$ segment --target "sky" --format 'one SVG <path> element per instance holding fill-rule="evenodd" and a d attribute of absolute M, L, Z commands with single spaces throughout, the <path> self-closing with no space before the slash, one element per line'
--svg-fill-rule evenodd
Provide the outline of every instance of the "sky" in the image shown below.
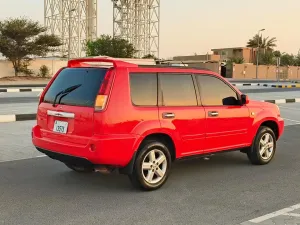
<path fill-rule="evenodd" d="M 207 52 L 211 53 L 211 49 L 215 48 L 236 47 L 240 47 L 245 46 L 249 38 L 253 37 L 259 29 L 264 28 L 263 36 L 277 37 L 277 49 L 289 53 L 297 54 L 300 47 L 300 39 L 299 18 L 300 0 L 234 0 L 215 0 L 211 1 L 207 0 L 161 0 L 160 17 L 160 56 L 165 58 L 180 55 L 206 54 Z M 44 23 L 44 0 L 0 0 L 0 20 L 12 17 L 17 17 L 24 16 Z M 112 6 L 111 0 L 98 0 L 98 35 L 103 34 L 112 34 L 113 23 Z"/>

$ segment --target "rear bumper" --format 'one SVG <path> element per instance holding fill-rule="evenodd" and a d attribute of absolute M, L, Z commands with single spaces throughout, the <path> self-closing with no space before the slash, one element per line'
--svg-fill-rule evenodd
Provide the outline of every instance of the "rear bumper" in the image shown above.
<path fill-rule="evenodd" d="M 58 160 L 64 163 L 68 163 L 76 165 L 89 166 L 93 166 L 93 163 L 88 160 L 84 158 L 72 156 L 71 155 L 67 155 L 51 151 L 43 149 L 42 148 L 36 147 L 37 150 L 53 159 Z"/>
<path fill-rule="evenodd" d="M 69 161 L 76 161 L 82 164 L 105 165 L 119 167 L 124 167 L 128 165 L 131 161 L 134 155 L 135 151 L 133 148 L 135 142 L 138 136 L 128 135 L 106 135 L 92 136 L 87 144 L 77 144 L 79 143 L 83 143 L 78 140 L 78 143 L 74 143 L 68 142 L 68 136 L 62 136 L 59 140 L 53 139 L 48 138 L 43 136 L 43 132 L 38 125 L 33 127 L 32 132 L 32 144 L 36 147 L 38 151 L 42 152 L 50 157 L 64 162 Z"/>

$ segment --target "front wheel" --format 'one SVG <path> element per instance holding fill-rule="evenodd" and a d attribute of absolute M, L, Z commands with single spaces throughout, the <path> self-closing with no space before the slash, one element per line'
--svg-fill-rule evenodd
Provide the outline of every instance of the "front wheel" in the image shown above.
<path fill-rule="evenodd" d="M 140 150 L 136 159 L 134 167 L 133 173 L 129 175 L 129 179 L 134 186 L 141 189 L 151 191 L 149 190 L 154 190 L 160 188 L 166 181 L 168 177 L 171 166 L 171 157 L 170 152 L 167 146 L 160 142 L 154 141 L 150 141 L 143 145 L 143 146 Z"/>
<path fill-rule="evenodd" d="M 255 138 L 254 142 L 252 146 L 247 153 L 248 158 L 252 164 L 258 165 L 262 165 L 267 164 L 272 160 L 275 154 L 276 148 L 276 137 L 272 129 L 271 128 L 262 126 L 263 127 L 260 127 Z"/>

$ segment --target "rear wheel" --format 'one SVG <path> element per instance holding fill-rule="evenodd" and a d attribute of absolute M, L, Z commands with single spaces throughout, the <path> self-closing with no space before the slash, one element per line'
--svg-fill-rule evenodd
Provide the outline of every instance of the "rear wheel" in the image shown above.
<path fill-rule="evenodd" d="M 139 152 L 135 162 L 133 173 L 129 175 L 129 179 L 134 186 L 140 189 L 147 190 L 154 190 L 160 188 L 166 181 L 169 175 L 170 170 L 171 166 L 171 157 L 170 152 L 167 146 L 163 143 L 156 141 L 149 141 L 142 146 Z"/>
<path fill-rule="evenodd" d="M 94 171 L 93 167 L 91 166 L 81 166 L 73 164 L 67 163 L 65 163 L 66 166 L 71 169 L 77 172 L 84 173 L 90 173 Z"/>
<path fill-rule="evenodd" d="M 276 137 L 273 131 L 273 130 L 268 127 L 264 126 L 260 127 L 255 138 L 254 142 L 252 146 L 247 153 L 248 158 L 252 164 L 258 165 L 262 165 L 267 164 L 272 160 L 275 154 L 276 148 Z"/>

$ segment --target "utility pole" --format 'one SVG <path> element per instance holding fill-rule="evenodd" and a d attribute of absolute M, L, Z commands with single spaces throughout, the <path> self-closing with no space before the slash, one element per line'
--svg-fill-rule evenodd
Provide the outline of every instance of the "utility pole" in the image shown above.
<path fill-rule="evenodd" d="M 256 57 L 257 55 L 256 59 L 257 57 L 256 62 L 257 60 L 256 65 L 256 79 L 258 79 L 258 71 L 259 57 L 259 52 L 260 38 L 260 32 L 265 31 L 265 29 L 262 29 L 258 31 L 258 37 L 257 50 Z"/>

